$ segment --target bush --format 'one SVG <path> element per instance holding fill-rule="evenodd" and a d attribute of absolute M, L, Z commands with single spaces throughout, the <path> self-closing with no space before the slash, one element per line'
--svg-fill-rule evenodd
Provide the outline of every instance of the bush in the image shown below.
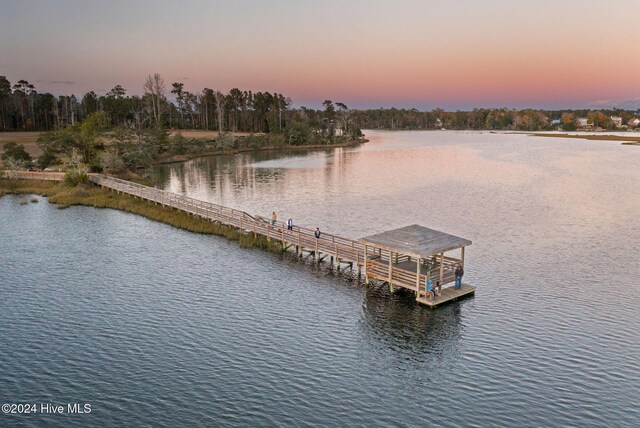
<path fill-rule="evenodd" d="M 124 162 L 120 156 L 116 153 L 110 151 L 106 151 L 101 153 L 100 159 L 104 172 L 111 174 L 117 174 L 125 170 L 125 166 Z"/>
<path fill-rule="evenodd" d="M 84 184 L 88 182 L 88 175 L 86 170 L 77 169 L 73 169 L 68 171 L 65 175 L 64 180 L 65 184 L 72 186 L 77 186 L 80 184 Z"/>
<path fill-rule="evenodd" d="M 311 138 L 311 128 L 305 123 L 301 122 L 297 122 L 291 124 L 286 128 L 285 133 L 286 142 L 291 145 L 301 145 L 308 144 Z"/>
<path fill-rule="evenodd" d="M 216 149 L 222 150 L 226 150 L 233 149 L 234 147 L 234 139 L 230 134 L 225 132 L 221 132 L 216 140 Z"/>
<path fill-rule="evenodd" d="M 1 159 L 3 160 L 14 159 L 20 161 L 27 162 L 31 161 L 31 157 L 25 150 L 23 145 L 18 145 L 14 142 L 9 142 L 4 145 L 3 153 Z"/>
<path fill-rule="evenodd" d="M 40 169 L 44 169 L 51 165 L 55 164 L 60 162 L 56 155 L 52 151 L 48 150 L 45 150 L 41 156 L 37 158 L 37 164 Z"/>
<path fill-rule="evenodd" d="M 169 138 L 170 145 L 171 149 L 171 153 L 181 155 L 187 154 L 187 146 L 188 140 L 180 133 L 178 133 L 174 136 Z"/>
<path fill-rule="evenodd" d="M 276 147 L 280 147 L 284 146 L 285 142 L 285 136 L 280 134 L 274 134 L 269 136 L 269 141 L 270 145 Z"/>
<path fill-rule="evenodd" d="M 259 135 L 251 134 L 243 140 L 244 146 L 253 149 L 257 149 L 262 147 L 266 145 L 266 139 L 264 135 Z"/>

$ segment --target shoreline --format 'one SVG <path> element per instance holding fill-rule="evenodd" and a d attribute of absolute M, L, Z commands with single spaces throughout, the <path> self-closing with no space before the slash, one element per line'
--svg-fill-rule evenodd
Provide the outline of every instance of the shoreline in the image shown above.
<path fill-rule="evenodd" d="M 640 145 L 640 136 L 623 136 L 607 134 L 598 135 L 590 134 L 578 134 L 556 133 L 522 133 L 535 137 L 545 137 L 564 138 L 583 139 L 597 141 L 618 141 L 625 145 Z"/>
<path fill-rule="evenodd" d="M 255 148 L 250 147 L 234 149 L 205 151 L 198 154 L 190 154 L 161 156 L 152 164 L 165 164 L 183 162 L 199 157 L 231 155 L 248 152 L 283 150 L 295 150 L 354 147 L 369 141 L 366 136 L 359 140 L 352 140 L 340 143 L 332 144 L 287 145 L 279 146 L 267 146 Z M 0 154 L 5 144 L 12 141 L 25 146 L 25 150 L 35 159 L 43 154 L 37 144 L 37 139 L 45 131 L 10 131 L 8 132 L 0 132 Z M 211 138 L 210 131 L 184 130 L 170 130 L 170 135 L 183 134 L 187 138 Z M 239 132 L 230 134 L 234 137 L 245 137 L 251 134 Z"/>
<path fill-rule="evenodd" d="M 243 153 L 280 150 L 302 150 L 327 149 L 353 147 L 369 142 L 369 140 L 365 138 L 361 140 L 353 140 L 341 143 L 331 144 L 292 145 L 276 146 L 268 146 L 256 148 L 243 148 L 223 150 L 208 151 L 196 154 L 172 155 L 165 157 L 161 157 L 153 163 L 157 165 L 185 162 L 200 157 L 206 157 L 232 155 Z"/>

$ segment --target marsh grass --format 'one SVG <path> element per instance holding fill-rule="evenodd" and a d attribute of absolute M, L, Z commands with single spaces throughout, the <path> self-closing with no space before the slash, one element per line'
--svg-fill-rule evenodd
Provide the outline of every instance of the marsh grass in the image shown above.
<path fill-rule="evenodd" d="M 29 180 L 14 180 L 0 179 L 0 197 L 5 194 L 35 194 L 48 197 L 49 202 L 55 204 L 62 209 L 76 205 L 115 209 L 143 216 L 149 219 L 165 223 L 190 232 L 222 236 L 230 240 L 238 241 L 241 247 L 248 248 L 259 248 L 274 252 L 282 252 L 284 247 L 278 242 L 270 241 L 265 237 L 260 235 L 256 236 L 237 229 L 204 219 L 173 208 L 160 205 L 125 194 L 121 194 L 90 184 L 86 184 L 70 187 L 63 183 L 47 181 Z M 24 199 L 26 205 L 28 200 Z"/>
<path fill-rule="evenodd" d="M 533 133 L 529 135 L 540 137 L 568 138 L 573 138 L 591 140 L 616 141 L 620 141 L 623 144 L 631 145 L 635 145 L 640 144 L 640 137 L 634 136 L 627 136 L 609 135 L 605 134 L 601 135 L 590 135 L 573 134 L 551 133 Z"/>

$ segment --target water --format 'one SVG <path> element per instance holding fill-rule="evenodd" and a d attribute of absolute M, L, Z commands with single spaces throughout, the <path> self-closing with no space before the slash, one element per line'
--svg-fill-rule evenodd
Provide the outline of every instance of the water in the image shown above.
<path fill-rule="evenodd" d="M 298 223 L 354 238 L 415 222 L 474 240 L 466 255 L 465 279 L 479 288 L 475 297 L 432 311 L 415 305 L 410 295 L 389 295 L 385 287 L 364 287 L 348 277 L 286 257 L 244 248 L 218 237 L 196 235 L 126 213 L 81 207 L 60 210 L 44 202 L 20 206 L 18 197 L 0 197 L 0 402 L 91 403 L 90 415 L 0 415 L 0 426 L 276 426 L 427 426 L 640 426 L 640 317 L 637 306 L 640 299 L 640 173 L 638 148 L 608 141 L 590 141 L 465 132 L 368 132 L 371 142 L 359 148 L 287 153 L 273 152 L 201 159 L 159 169 L 158 186 L 263 215 L 277 210 L 281 220 L 291 216 Z"/>

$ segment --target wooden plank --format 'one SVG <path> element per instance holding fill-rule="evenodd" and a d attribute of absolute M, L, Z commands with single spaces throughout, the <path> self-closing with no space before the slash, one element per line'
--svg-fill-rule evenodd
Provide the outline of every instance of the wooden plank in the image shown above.
<path fill-rule="evenodd" d="M 448 287 L 443 289 L 440 295 L 436 296 L 436 298 L 432 300 L 422 299 L 419 302 L 423 304 L 432 308 L 436 307 L 449 302 L 454 301 L 463 297 L 472 295 L 476 292 L 476 287 L 463 283 L 460 289 L 455 289 L 455 287 Z"/>

